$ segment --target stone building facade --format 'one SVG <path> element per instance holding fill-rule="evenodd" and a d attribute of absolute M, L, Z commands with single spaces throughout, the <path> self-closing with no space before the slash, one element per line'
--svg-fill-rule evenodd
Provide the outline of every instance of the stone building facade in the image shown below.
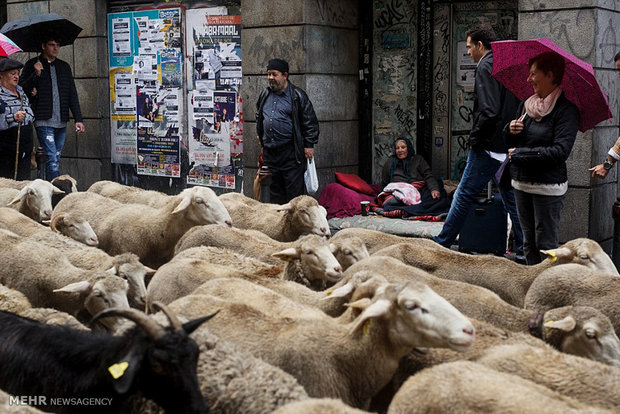
<path fill-rule="evenodd" d="M 578 237 L 591 237 L 611 249 L 613 233 L 611 207 L 618 194 L 618 173 L 616 168 L 603 181 L 592 181 L 586 168 L 600 162 L 619 134 L 619 80 L 613 68 L 613 57 L 620 47 L 620 0 L 505 0 L 483 1 L 388 0 L 241 0 L 242 28 L 244 126 L 244 186 L 246 194 L 250 192 L 258 153 L 254 121 L 254 104 L 258 91 L 266 84 L 265 65 L 269 58 L 277 56 L 289 60 L 291 67 L 291 80 L 309 93 L 321 124 L 321 135 L 316 154 L 320 183 L 325 184 L 334 180 L 334 171 L 356 173 L 370 181 L 376 181 L 379 166 L 388 154 L 389 143 L 398 135 L 410 136 L 415 142 L 417 151 L 429 159 L 437 177 L 452 178 L 459 153 L 459 136 L 466 134 L 468 124 L 457 121 L 468 110 L 458 105 L 468 99 L 466 94 L 459 94 L 458 72 L 459 42 L 463 41 L 463 27 L 475 21 L 491 24 L 506 36 L 525 38 L 548 37 L 570 52 L 593 65 L 602 88 L 608 93 L 614 118 L 579 136 L 569 162 L 569 190 L 561 223 L 561 242 Z M 56 12 L 76 22 L 84 29 L 72 47 L 62 47 L 60 57 L 72 64 L 87 130 L 84 135 L 69 132 L 61 170 L 77 177 L 82 190 L 98 179 L 110 179 L 109 94 L 106 17 L 111 0 L 55 0 L 29 1 L 7 0 L 7 20 L 13 20 L 29 14 Z M 126 0 L 127 8 L 144 6 L 146 2 Z M 200 5 L 219 5 L 225 1 L 202 1 Z M 180 1 L 181 6 L 192 7 L 198 2 Z M 169 5 L 173 3 L 160 1 L 149 5 Z M 29 56 L 15 56 L 22 61 Z"/>

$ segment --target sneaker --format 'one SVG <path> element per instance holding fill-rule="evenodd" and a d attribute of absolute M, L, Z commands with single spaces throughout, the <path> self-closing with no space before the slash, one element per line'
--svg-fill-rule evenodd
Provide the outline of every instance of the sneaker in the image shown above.
<path fill-rule="evenodd" d="M 519 254 L 515 255 L 515 262 L 521 264 L 526 264 L 526 260 L 524 255 L 522 254 Z"/>

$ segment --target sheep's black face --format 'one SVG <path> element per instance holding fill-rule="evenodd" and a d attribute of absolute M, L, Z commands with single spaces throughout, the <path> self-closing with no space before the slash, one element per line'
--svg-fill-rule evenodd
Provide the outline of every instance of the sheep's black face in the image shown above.
<path fill-rule="evenodd" d="M 166 336 L 152 344 L 147 354 L 148 367 L 144 373 L 143 379 L 150 384 L 145 388 L 153 393 L 147 396 L 164 408 L 167 413 L 199 414 L 208 413 L 208 406 L 201 394 L 197 378 L 196 369 L 199 353 L 198 347 L 195 342 L 184 333 L 169 332 Z"/>

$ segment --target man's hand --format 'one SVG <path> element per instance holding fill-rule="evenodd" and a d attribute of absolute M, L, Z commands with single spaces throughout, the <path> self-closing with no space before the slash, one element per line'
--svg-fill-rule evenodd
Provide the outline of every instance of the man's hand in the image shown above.
<path fill-rule="evenodd" d="M 36 96 L 37 92 L 37 89 L 36 88 L 32 88 L 31 95 L 32 97 Z"/>
<path fill-rule="evenodd" d="M 304 148 L 304 154 L 306 158 L 312 158 L 314 154 L 314 149 L 312 148 Z"/>
<path fill-rule="evenodd" d="M 588 169 L 592 172 L 591 175 L 592 178 L 605 178 L 609 171 L 604 168 L 603 164 L 600 164 Z"/>
<path fill-rule="evenodd" d="M 431 195 L 433 199 L 437 199 L 440 198 L 440 192 L 437 190 L 432 190 L 431 193 Z"/>
<path fill-rule="evenodd" d="M 75 126 L 76 128 L 76 132 L 81 133 L 83 133 L 85 130 L 84 124 L 81 122 L 76 122 Z"/>
<path fill-rule="evenodd" d="M 25 119 L 26 115 L 26 112 L 22 110 L 14 113 L 14 120 L 17 122 L 21 122 Z"/>
<path fill-rule="evenodd" d="M 36 76 L 40 76 L 43 70 L 43 66 L 41 62 L 39 61 L 38 61 L 34 64 L 34 68 L 36 75 Z"/>

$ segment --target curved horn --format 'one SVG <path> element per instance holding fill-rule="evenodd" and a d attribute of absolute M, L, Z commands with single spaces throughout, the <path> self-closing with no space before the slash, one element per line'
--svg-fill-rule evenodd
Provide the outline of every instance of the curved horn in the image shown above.
<path fill-rule="evenodd" d="M 62 221 L 64 219 L 64 215 L 62 214 L 57 214 L 59 215 L 54 215 L 49 225 L 51 230 L 57 232 L 59 232 L 56 226 L 57 226 L 58 222 Z"/>
<path fill-rule="evenodd" d="M 169 321 L 170 326 L 172 327 L 175 332 L 182 332 L 183 330 L 182 325 L 176 315 L 164 304 L 161 302 L 157 301 L 152 303 L 151 307 L 156 310 L 161 310 L 165 314 Z"/>
<path fill-rule="evenodd" d="M 110 317 L 117 316 L 126 318 L 136 323 L 136 325 L 140 326 L 152 340 L 157 340 L 164 336 L 165 336 L 165 330 L 153 320 L 147 316 L 145 314 L 134 309 L 126 309 L 110 308 L 112 309 L 107 309 L 100 312 L 91 319 L 90 323 L 91 325 L 99 319 L 105 317 Z"/>

